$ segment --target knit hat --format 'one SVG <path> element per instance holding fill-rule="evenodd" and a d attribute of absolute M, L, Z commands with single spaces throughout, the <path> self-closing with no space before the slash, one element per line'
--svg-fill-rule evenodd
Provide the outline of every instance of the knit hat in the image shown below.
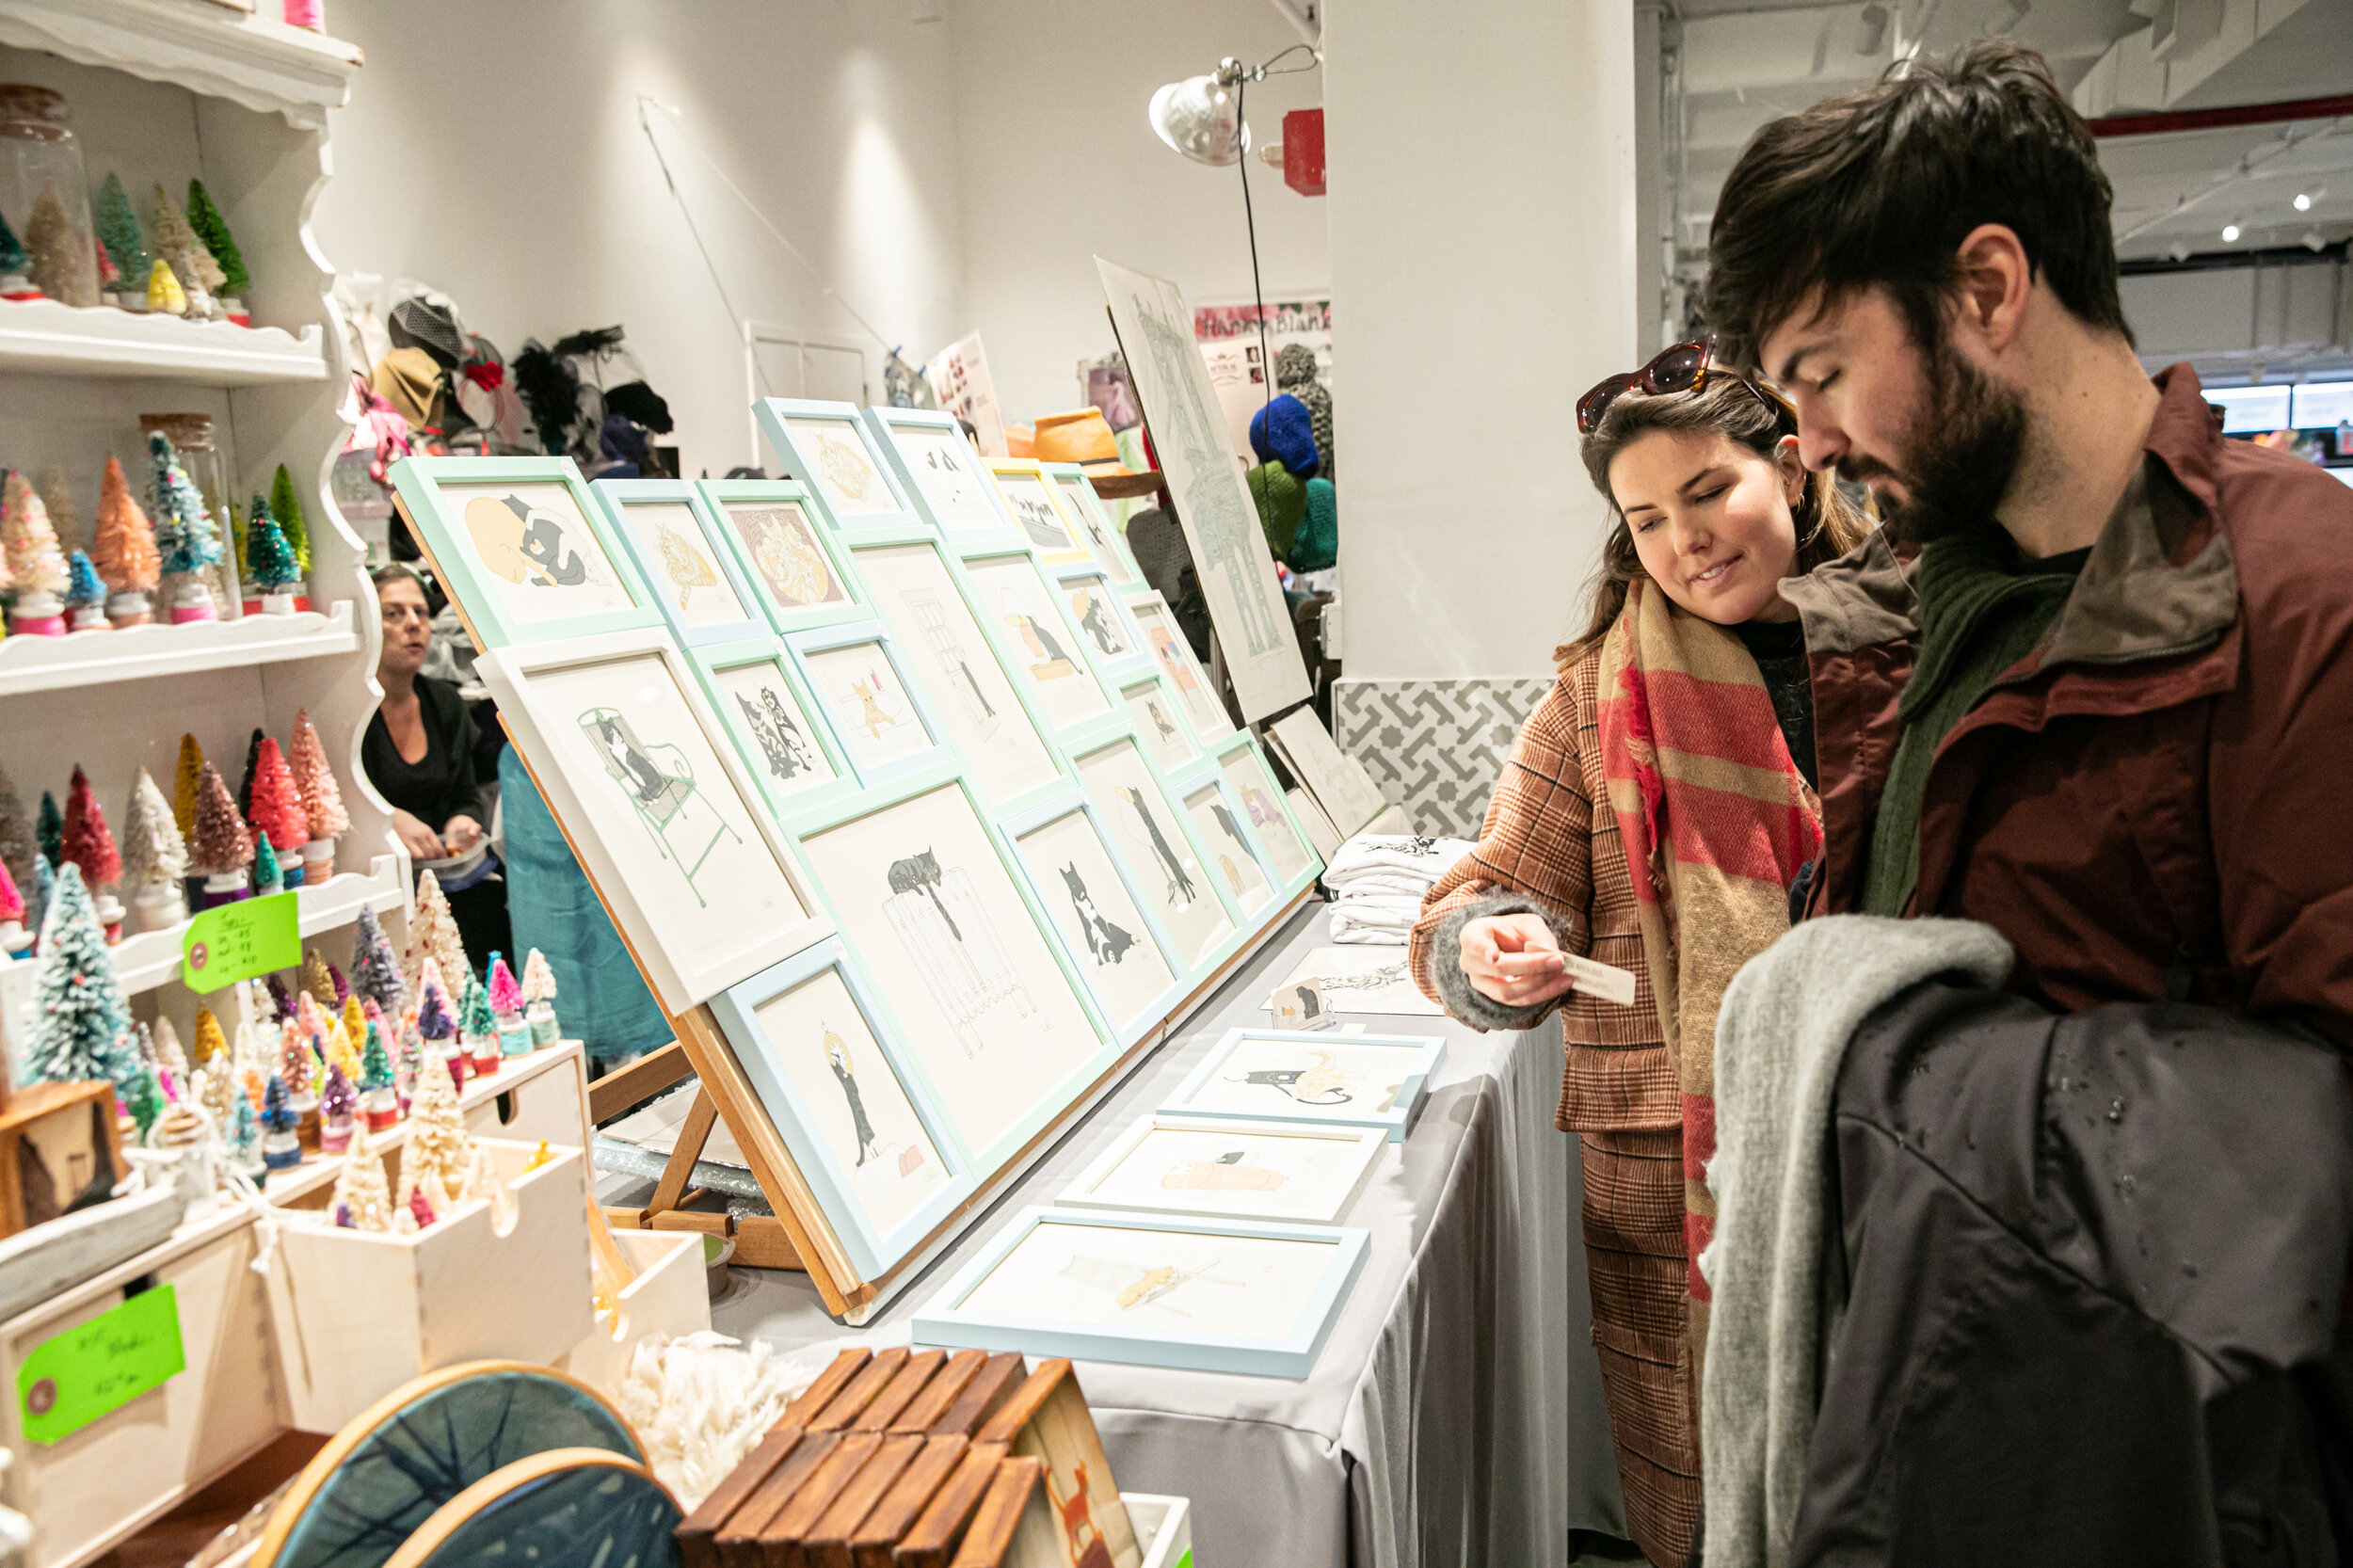
<path fill-rule="evenodd" d="M 1293 474 L 1304 476 L 1314 473 L 1320 466 L 1309 410 L 1298 397 L 1288 394 L 1276 397 L 1251 417 L 1250 431 L 1251 445 L 1262 463 L 1277 461 Z"/>
<path fill-rule="evenodd" d="M 1275 357 L 1276 382 L 1278 389 L 1288 390 L 1296 386 L 1316 382 L 1318 376 L 1313 350 L 1305 344 L 1294 343 L 1284 347 Z"/>
<path fill-rule="evenodd" d="M 1317 478 L 1306 481 L 1305 515 L 1284 561 L 1295 572 L 1318 571 L 1337 564 L 1337 511 L 1335 488 L 1330 480 Z"/>
<path fill-rule="evenodd" d="M 1279 559 L 1287 554 L 1305 513 L 1306 502 L 1305 488 L 1301 479 L 1273 461 L 1249 471 L 1246 479 L 1273 555 Z"/>

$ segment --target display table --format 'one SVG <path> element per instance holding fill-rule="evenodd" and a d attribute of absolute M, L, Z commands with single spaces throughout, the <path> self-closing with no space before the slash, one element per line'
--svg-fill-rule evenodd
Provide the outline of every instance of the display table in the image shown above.
<path fill-rule="evenodd" d="M 1571 1139 L 1552 1127 L 1561 1070 L 1558 1023 L 1523 1034 L 1480 1034 L 1441 1016 L 1347 1016 L 1371 1032 L 1445 1034 L 1449 1054 L 1414 1131 L 1385 1160 L 1343 1223 L 1370 1231 L 1369 1257 L 1310 1377 L 1304 1382 L 1081 1362 L 1078 1369 L 1122 1488 L 1192 1497 L 1197 1554 L 1207 1568 L 1305 1568 L 1316 1564 L 1563 1563 L 1570 1528 L 1618 1530 L 1620 1510 L 1577 1230 L 1581 1191 Z M 824 1342 L 904 1343 L 913 1313 L 1023 1207 L 1047 1204 L 1133 1119 L 1157 1108 L 1228 1027 L 1265 1021 L 1257 1006 L 1310 949 L 1327 942 L 1327 906 L 1311 904 L 1008 1193 L 863 1334 L 844 1340 L 801 1275 L 752 1270 L 712 1309 L 714 1328 L 790 1352 Z"/>

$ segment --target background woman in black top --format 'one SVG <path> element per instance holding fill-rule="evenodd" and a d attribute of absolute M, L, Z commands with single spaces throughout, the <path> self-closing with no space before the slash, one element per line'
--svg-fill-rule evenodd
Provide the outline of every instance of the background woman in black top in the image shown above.
<path fill-rule="evenodd" d="M 478 732 L 455 685 L 419 674 L 430 645 L 430 614 L 424 584 L 411 568 L 395 565 L 375 573 L 383 633 L 377 678 L 385 695 L 361 741 L 361 760 L 370 779 L 393 808 L 393 828 L 414 862 L 471 855 L 482 843 L 485 809 L 475 766 Z M 492 875 L 448 894 L 453 917 L 474 965 L 484 966 L 490 951 L 509 948 L 504 882 Z M 461 977 L 444 977 L 456 986 Z"/>

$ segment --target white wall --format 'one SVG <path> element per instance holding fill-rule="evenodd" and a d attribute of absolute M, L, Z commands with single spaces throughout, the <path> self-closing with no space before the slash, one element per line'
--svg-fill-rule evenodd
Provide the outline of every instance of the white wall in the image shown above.
<path fill-rule="evenodd" d="M 1537 676 L 1579 613 L 1605 516 L 1579 466 L 1570 404 L 1590 383 L 1630 365 L 1635 339 L 1634 41 L 1629 0 L 1331 0 L 1325 30 L 1329 204 L 1335 322 L 1336 444 L 1346 456 L 1340 552 L 1347 678 L 1377 680 Z"/>
<path fill-rule="evenodd" d="M 1095 253 L 1176 280 L 1190 301 L 1248 299 L 1253 282 L 1239 173 L 1189 163 L 1158 140 L 1144 115 L 1151 93 L 1162 83 L 1211 71 L 1223 56 L 1256 64 L 1300 40 L 1267 0 L 959 0 L 951 8 L 966 297 L 1008 419 L 1018 421 L 1080 405 L 1076 365 L 1114 346 L 1092 258 Z M 1321 288 L 1330 281 L 1324 200 L 1300 197 L 1283 185 L 1279 170 L 1253 162 L 1251 180 L 1263 282 L 1268 294 Z M 1283 112 L 1321 103 L 1321 72 L 1278 77 L 1248 89 L 1245 110 L 1258 142 L 1280 140 Z M 927 354 L 948 341 L 919 345 Z"/>
<path fill-rule="evenodd" d="M 722 472 L 751 457 L 742 344 L 639 125 L 636 94 L 646 92 L 683 111 L 654 125 L 739 314 L 865 347 L 877 401 L 881 350 L 751 218 L 689 149 L 708 152 L 874 326 L 917 359 L 966 330 L 947 24 L 914 24 L 907 5 L 839 0 L 754 6 L 719 0 L 487 5 L 459 0 L 338 6 L 329 23 L 366 50 L 367 64 L 331 126 L 336 174 L 314 214 L 314 237 L 336 268 L 417 278 L 449 292 L 471 324 L 512 357 L 524 341 L 616 323 L 678 420 L 685 472 Z"/>

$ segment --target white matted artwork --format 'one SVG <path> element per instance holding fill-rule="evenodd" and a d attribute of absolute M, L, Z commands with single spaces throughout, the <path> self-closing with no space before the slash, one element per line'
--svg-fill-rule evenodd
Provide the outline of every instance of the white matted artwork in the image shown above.
<path fill-rule="evenodd" d="M 1164 773 L 1192 760 L 1198 752 L 1160 682 L 1149 680 L 1125 688 L 1122 694 L 1139 733 Z"/>
<path fill-rule="evenodd" d="M 1177 696 L 1198 737 L 1206 742 L 1230 732 L 1235 728 L 1167 604 L 1156 591 L 1129 595 L 1125 601 L 1166 681 Z"/>
<path fill-rule="evenodd" d="M 1033 467 L 1001 464 L 993 465 L 990 471 L 1000 493 L 1023 536 L 1051 563 L 1086 559 L 1092 554 L 1074 539 L 1043 474 Z"/>
<path fill-rule="evenodd" d="M 833 1158 L 874 1232 L 888 1235 L 948 1182 L 948 1173 L 939 1152 L 916 1112 L 905 1089 L 837 968 L 828 967 L 753 1008 L 771 1064 L 791 1083 L 821 1142 Z"/>
<path fill-rule="evenodd" d="M 1340 750 L 1311 708 L 1302 707 L 1270 725 L 1268 733 L 1296 777 L 1321 806 L 1343 840 L 1364 830 L 1388 808 L 1388 803 L 1361 762 Z"/>
<path fill-rule="evenodd" d="M 632 500 L 623 495 L 612 508 L 636 541 L 653 590 L 674 606 L 680 622 L 688 627 L 730 626 L 759 619 L 754 610 L 743 603 L 713 553 L 692 505 L 681 500 Z"/>
<path fill-rule="evenodd" d="M 865 515 L 895 515 L 902 510 L 865 439 L 865 431 L 857 421 L 787 415 L 782 422 L 805 457 L 810 472 L 797 476 L 819 491 L 838 520 L 846 523 Z"/>
<path fill-rule="evenodd" d="M 1311 950 L 1277 989 L 1312 982 L 1319 987 L 1326 1013 L 1444 1016 L 1444 1009 L 1424 995 L 1411 975 L 1407 948 L 1374 946 L 1349 947 L 1328 946 Z"/>
<path fill-rule="evenodd" d="M 936 547 L 926 543 L 861 548 L 854 555 L 879 610 L 889 623 L 915 679 L 924 683 L 950 740 L 992 801 L 1004 802 L 1056 779 L 1060 771 L 1001 667 Z"/>
<path fill-rule="evenodd" d="M 851 603 L 851 597 L 816 537 L 814 523 L 798 501 L 724 502 L 720 506 L 740 537 L 757 589 L 763 590 L 780 619 L 792 611 Z"/>
<path fill-rule="evenodd" d="M 1066 517 L 1076 523 L 1089 552 L 1111 576 L 1124 583 L 1138 580 L 1140 572 L 1083 475 L 1056 472 L 1051 478 Z"/>
<path fill-rule="evenodd" d="M 786 845 L 677 650 L 661 631 L 648 630 L 484 653 L 477 664 L 550 802 L 650 977 L 664 1009 L 677 1015 L 807 945 L 825 931 Z"/>
<path fill-rule="evenodd" d="M 781 798 L 839 777 L 825 754 L 811 716 L 803 712 L 793 689 L 785 677 L 780 658 L 760 659 L 718 669 L 710 677 L 724 705 L 733 704 L 734 712 L 726 716 L 736 720 L 754 738 L 759 755 L 754 760 L 771 794 Z"/>
<path fill-rule="evenodd" d="M 1128 1128 L 1058 1195 L 1060 1207 L 1238 1218 L 1297 1224 L 1337 1224 L 1368 1183 L 1388 1144 L 1381 1129 L 1147 1115 Z"/>
<path fill-rule="evenodd" d="M 1312 867 L 1314 857 L 1291 824 L 1260 760 L 1248 746 L 1238 745 L 1219 759 L 1220 769 L 1242 805 L 1244 814 L 1256 833 L 1281 882 L 1288 887 Z"/>
<path fill-rule="evenodd" d="M 1097 572 L 1063 578 L 1060 589 L 1073 619 L 1095 655 L 1108 664 L 1136 657 L 1141 650 L 1135 635 L 1126 624 L 1114 594 L 1110 589 L 1108 579 Z"/>
<path fill-rule="evenodd" d="M 1244 719 L 1256 721 L 1306 699 L 1312 693 L 1274 564 L 1236 456 L 1193 327 L 1193 314 L 1175 283 L 1096 258 L 1118 338 L 1208 604 Z"/>
<path fill-rule="evenodd" d="M 1265 1029 L 1230 1031 L 1160 1109 L 1165 1114 L 1255 1120 L 1303 1120 L 1385 1128 L 1391 1142 L 1400 1142 L 1428 1093 L 1428 1081 L 1445 1057 L 1443 1037 L 1370 1034 L 1354 1035 Z"/>
<path fill-rule="evenodd" d="M 553 481 L 486 482 L 442 481 L 438 486 L 445 507 L 455 511 L 506 616 L 520 625 L 634 608 L 623 580 L 567 485 Z"/>
<path fill-rule="evenodd" d="M 951 537 L 966 538 L 1003 535 L 1008 520 L 989 497 L 988 481 L 972 448 L 960 432 L 917 424 L 893 424 L 891 433 L 904 464 L 942 530 Z"/>
<path fill-rule="evenodd" d="M 887 648 L 879 642 L 864 640 L 804 654 L 813 683 L 834 711 L 836 734 L 862 768 L 872 770 L 919 755 L 938 744 L 929 732 L 918 705 L 904 688 Z"/>
<path fill-rule="evenodd" d="M 1140 885 L 1189 965 L 1199 961 L 1233 934 L 1233 925 L 1162 791 L 1131 741 L 1121 740 L 1078 760 L 1076 767 L 1092 799 L 1123 849 Z"/>
<path fill-rule="evenodd" d="M 1167 997 L 1177 978 L 1104 845 L 1094 821 L 1083 808 L 1074 804 L 1068 811 L 1014 837 L 1014 846 L 1049 919 L 1064 933 L 1075 964 L 1115 1029 L 1124 1030 Z"/>
<path fill-rule="evenodd" d="M 1039 712 L 1058 729 L 1109 712 L 1111 707 L 1068 623 L 1059 615 L 1051 590 L 1028 554 L 969 558 L 964 565 L 979 602 L 995 617 L 1011 647 L 1017 675 L 1026 680 Z"/>
<path fill-rule="evenodd" d="M 1338 851 L 1345 840 L 1316 802 L 1303 788 L 1294 787 L 1286 792 L 1285 798 L 1294 816 L 1305 830 L 1313 849 L 1328 863 Z"/>
<path fill-rule="evenodd" d="M 950 782 L 803 838 L 803 847 L 850 937 L 872 972 L 889 983 L 888 1000 L 936 1095 L 968 1150 L 988 1165 L 987 1152 L 1051 1105 L 1067 1077 L 1095 1056 L 1100 1042 L 962 787 Z"/>
<path fill-rule="evenodd" d="M 1225 883 L 1237 906 L 1248 914 L 1275 894 L 1220 787 L 1209 781 L 1184 795 L 1184 805 L 1210 864 Z"/>

